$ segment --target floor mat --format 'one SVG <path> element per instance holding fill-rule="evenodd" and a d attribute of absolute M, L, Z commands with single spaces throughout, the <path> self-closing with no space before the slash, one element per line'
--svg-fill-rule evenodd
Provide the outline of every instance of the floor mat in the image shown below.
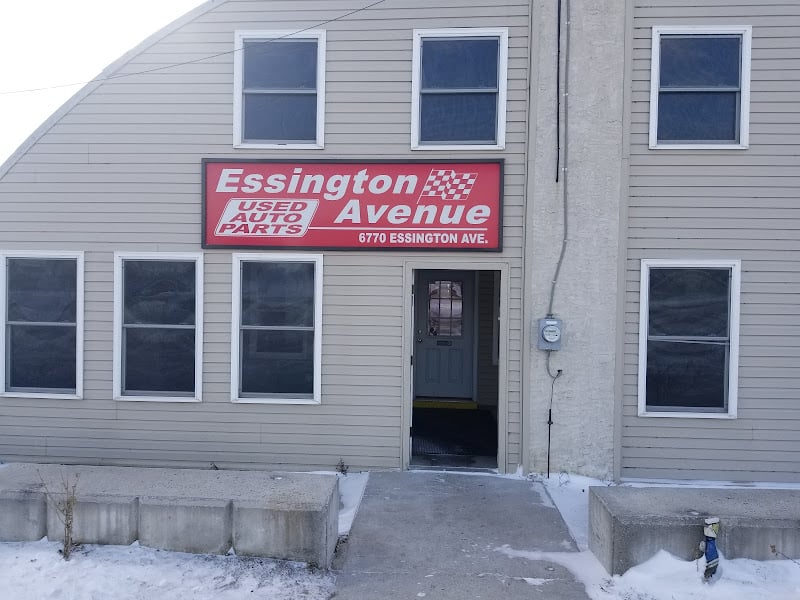
<path fill-rule="evenodd" d="M 439 454 L 458 455 L 497 456 L 497 423 L 492 413 L 487 410 L 458 410 L 415 408 L 413 418 L 412 455 Z"/>

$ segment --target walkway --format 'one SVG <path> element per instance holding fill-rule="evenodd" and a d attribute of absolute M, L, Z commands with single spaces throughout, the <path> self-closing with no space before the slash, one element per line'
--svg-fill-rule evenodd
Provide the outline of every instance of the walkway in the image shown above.
<path fill-rule="evenodd" d="M 338 552 L 334 564 L 337 579 L 335 600 L 424 599 L 429 600 L 528 599 L 589 600 L 583 587 L 568 570 L 556 564 L 508 556 L 502 549 L 554 552 L 578 551 L 559 513 L 540 484 L 522 480 L 472 474 L 413 471 L 409 472 L 372 472 L 348 541 Z"/>

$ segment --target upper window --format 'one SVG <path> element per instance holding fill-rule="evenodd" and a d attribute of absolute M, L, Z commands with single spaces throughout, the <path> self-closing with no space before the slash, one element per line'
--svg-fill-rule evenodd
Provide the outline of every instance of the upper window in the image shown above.
<path fill-rule="evenodd" d="M 235 36 L 234 81 L 234 146 L 241 147 L 271 148 L 280 147 L 317 148 L 323 147 L 325 64 L 325 32 L 307 31 L 296 34 L 278 31 L 237 32 Z"/>
<path fill-rule="evenodd" d="M 17 396 L 50 397 L 56 395 L 79 398 L 82 394 L 83 301 L 83 257 L 81 253 L 17 253 L 13 254 L 0 254 L 0 306 L 4 321 L 3 330 L 0 334 L 0 372 L 2 376 L 2 393 Z"/>
<path fill-rule="evenodd" d="M 233 261 L 232 400 L 243 402 L 316 403 L 320 402 L 322 257 L 318 255 L 270 255 L 234 254 Z"/>
<path fill-rule="evenodd" d="M 506 29 L 443 29 L 443 30 L 414 30 L 412 101 L 412 149 L 504 148 L 505 143 L 507 46 L 508 34 Z"/>
<path fill-rule="evenodd" d="M 639 415 L 729 417 L 736 416 L 737 390 L 740 262 L 736 261 L 697 261 L 643 260 L 641 273 L 639 355 Z"/>
<path fill-rule="evenodd" d="M 199 255 L 160 254 L 116 254 L 115 259 L 115 315 L 114 390 L 116 398 L 129 400 L 200 401 L 202 329 L 201 325 L 202 307 L 202 259 Z"/>
<path fill-rule="evenodd" d="M 654 27 L 652 37 L 651 103 L 650 112 L 650 148 L 748 148 L 749 139 L 749 111 L 751 30 L 749 26 L 735 27 Z"/>

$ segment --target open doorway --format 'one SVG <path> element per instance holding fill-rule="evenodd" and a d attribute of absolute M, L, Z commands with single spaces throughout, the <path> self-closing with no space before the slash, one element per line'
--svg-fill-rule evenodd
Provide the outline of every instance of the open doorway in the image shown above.
<path fill-rule="evenodd" d="M 413 400 L 411 438 L 411 465 L 416 468 L 496 468 L 498 452 L 498 331 L 500 271 L 430 270 L 415 270 L 414 285 L 414 319 Z"/>

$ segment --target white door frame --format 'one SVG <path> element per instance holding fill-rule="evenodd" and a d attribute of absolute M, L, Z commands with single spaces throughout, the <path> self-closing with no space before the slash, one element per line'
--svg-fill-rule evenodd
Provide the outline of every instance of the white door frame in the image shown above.
<path fill-rule="evenodd" d="M 408 260 L 404 262 L 403 279 L 403 307 L 402 352 L 404 362 L 402 386 L 403 392 L 401 427 L 401 453 L 403 470 L 409 469 L 411 457 L 410 431 L 413 408 L 413 369 L 411 360 L 413 349 L 414 304 L 412 294 L 412 287 L 416 270 L 445 270 L 500 271 L 500 304 L 498 330 L 499 336 L 498 375 L 498 472 L 507 473 L 506 463 L 508 428 L 508 408 L 507 404 L 508 390 L 508 342 L 509 336 L 508 301 L 509 297 L 510 261 L 486 260 L 466 255 L 462 258 L 449 256 L 445 259 L 431 259 Z"/>

